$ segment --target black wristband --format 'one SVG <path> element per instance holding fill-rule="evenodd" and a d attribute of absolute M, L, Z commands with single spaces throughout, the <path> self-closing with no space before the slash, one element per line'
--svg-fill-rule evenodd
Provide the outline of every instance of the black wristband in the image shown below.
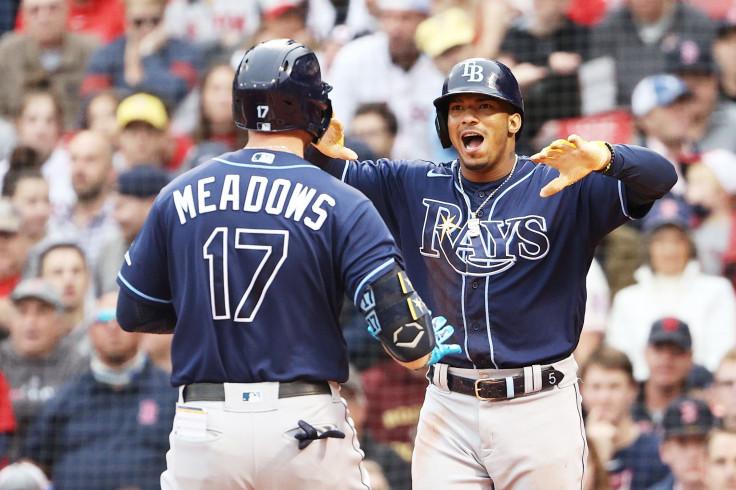
<path fill-rule="evenodd" d="M 594 171 L 600 174 L 607 175 L 611 168 L 614 161 L 615 156 L 615 152 L 614 147 L 609 143 L 603 140 L 603 143 L 608 149 L 610 151 L 611 157 L 606 166 L 601 169 Z"/>

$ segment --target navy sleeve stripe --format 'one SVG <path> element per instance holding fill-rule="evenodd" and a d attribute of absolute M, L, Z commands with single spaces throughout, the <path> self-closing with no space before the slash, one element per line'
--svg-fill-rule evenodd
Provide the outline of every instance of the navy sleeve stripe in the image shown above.
<path fill-rule="evenodd" d="M 167 304 L 172 302 L 169 300 L 164 300 L 147 295 L 143 293 L 130 284 L 122 275 L 122 273 L 118 273 L 118 278 L 129 290 L 137 295 L 150 301 Z"/>
<path fill-rule="evenodd" d="M 356 305 L 360 304 L 358 302 L 360 294 L 366 284 L 366 283 L 379 276 L 386 271 L 392 269 L 395 262 L 394 258 L 391 258 L 378 267 L 368 274 L 363 279 L 359 284 L 355 291 L 354 304 Z"/>

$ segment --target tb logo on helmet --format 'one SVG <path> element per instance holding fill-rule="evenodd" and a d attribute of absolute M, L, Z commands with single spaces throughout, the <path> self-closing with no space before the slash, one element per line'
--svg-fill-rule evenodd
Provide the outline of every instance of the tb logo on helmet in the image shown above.
<path fill-rule="evenodd" d="M 479 82 L 483 80 L 483 67 L 475 63 L 475 61 L 471 60 L 464 63 L 464 68 L 463 72 L 461 76 L 467 78 L 467 82 Z"/>

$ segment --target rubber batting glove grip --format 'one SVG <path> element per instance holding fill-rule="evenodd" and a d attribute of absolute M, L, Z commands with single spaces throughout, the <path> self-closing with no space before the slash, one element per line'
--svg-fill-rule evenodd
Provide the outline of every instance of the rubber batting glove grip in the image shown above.
<path fill-rule="evenodd" d="M 450 338 L 454 332 L 454 327 L 448 324 L 446 318 L 441 316 L 432 318 L 432 324 L 436 341 L 436 345 L 431 352 L 427 366 L 435 364 L 447 354 L 459 353 L 463 351 L 458 344 L 445 344 L 444 342 Z"/>

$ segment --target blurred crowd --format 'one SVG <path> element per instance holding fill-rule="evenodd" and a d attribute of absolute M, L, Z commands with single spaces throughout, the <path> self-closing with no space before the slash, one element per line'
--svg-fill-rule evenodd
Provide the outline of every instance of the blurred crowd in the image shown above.
<path fill-rule="evenodd" d="M 529 156 L 556 139 L 576 133 L 587 139 L 643 145 L 666 156 L 681 177 L 673 189 L 648 215 L 613 232 L 599 246 L 588 277 L 587 311 L 577 352 L 590 453 L 587 489 L 736 489 L 736 0 L 0 0 L 0 339 L 0 488 L 158 488 L 178 393 L 168 382 L 170 336 L 126 333 L 116 323 L 117 273 L 158 192 L 174 177 L 220 154 L 244 147 L 248 136 L 233 124 L 231 91 L 235 69 L 247 47 L 264 40 L 287 37 L 307 44 L 318 54 L 336 116 L 345 124 L 346 142 L 364 161 L 382 158 L 451 161 L 456 155 L 441 146 L 435 132 L 433 99 L 439 96 L 446 71 L 458 61 L 472 57 L 491 57 L 509 65 L 521 85 L 525 106 L 524 129 L 516 148 Z M 375 489 L 408 489 L 414 432 L 427 383 L 423 372 L 407 371 L 390 360 L 348 301 L 341 316 L 353 366 L 343 392 L 360 436 Z"/>

